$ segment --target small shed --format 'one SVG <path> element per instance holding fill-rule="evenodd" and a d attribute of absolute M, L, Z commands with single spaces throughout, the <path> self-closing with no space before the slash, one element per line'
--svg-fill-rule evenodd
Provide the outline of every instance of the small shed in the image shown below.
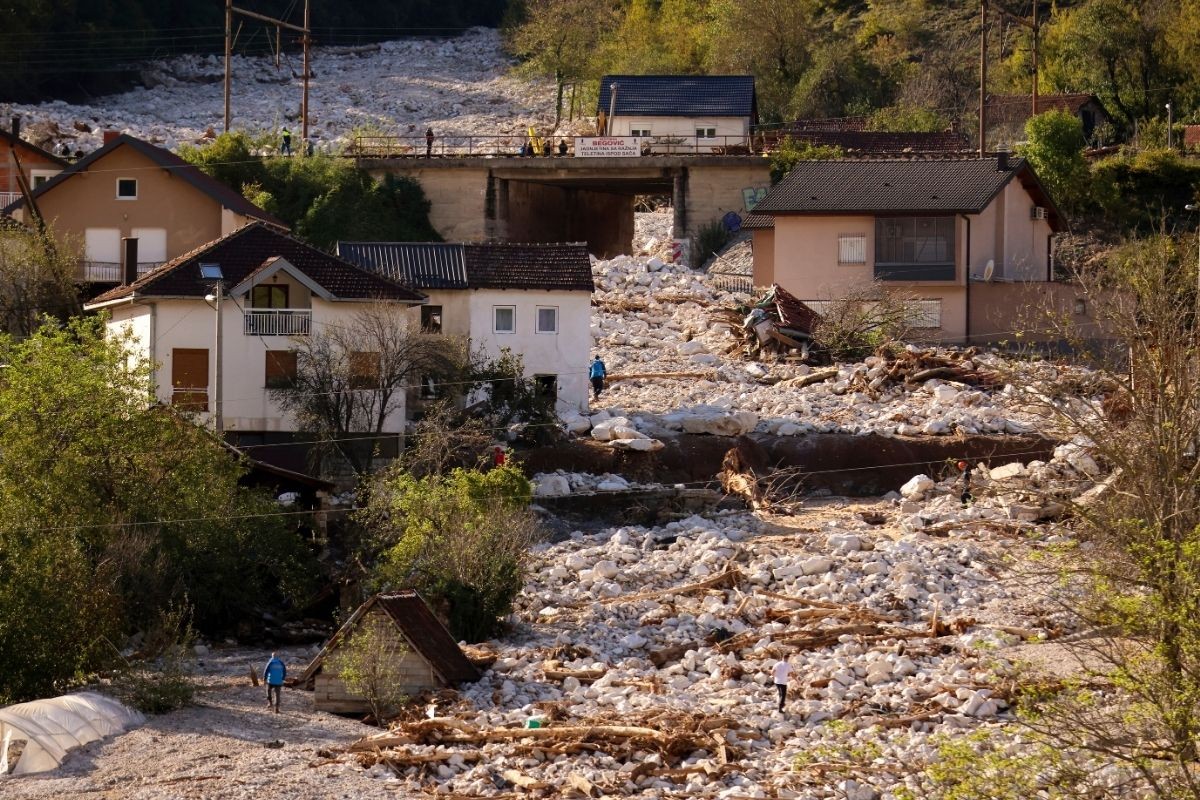
<path fill-rule="evenodd" d="M 352 693 L 335 675 L 323 669 L 325 660 L 340 647 L 363 622 L 373 617 L 385 620 L 385 630 L 390 630 L 407 649 L 402 657 L 403 691 L 410 696 L 424 691 L 476 680 L 479 674 L 447 629 L 434 615 L 416 590 L 403 590 L 395 593 L 375 595 L 362 604 L 326 644 L 307 667 L 300 680 L 302 687 L 315 691 L 315 706 L 317 710 L 335 713 L 366 713 L 370 709 L 365 699 Z"/>

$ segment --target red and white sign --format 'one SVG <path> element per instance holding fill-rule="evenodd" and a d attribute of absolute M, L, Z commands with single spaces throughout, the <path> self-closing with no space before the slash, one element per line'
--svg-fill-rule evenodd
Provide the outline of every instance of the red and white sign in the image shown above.
<path fill-rule="evenodd" d="M 575 137 L 574 157 L 636 157 L 641 155 L 641 137 L 623 136 L 612 137 Z"/>

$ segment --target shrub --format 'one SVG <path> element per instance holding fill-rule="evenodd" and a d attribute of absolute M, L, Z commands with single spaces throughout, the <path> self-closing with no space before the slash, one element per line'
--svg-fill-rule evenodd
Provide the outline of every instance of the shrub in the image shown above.
<path fill-rule="evenodd" d="M 402 660 L 408 649 L 391 623 L 381 614 L 369 613 L 362 619 L 346 641 L 329 657 L 328 668 L 342 682 L 350 692 L 365 699 L 377 724 L 382 726 L 385 719 L 393 715 L 408 699 L 402 688 L 404 679 Z"/>
<path fill-rule="evenodd" d="M 699 266 L 705 263 L 728 243 L 731 237 L 730 232 L 720 220 L 715 220 L 701 226 L 698 231 L 693 244 L 693 257 L 695 266 Z"/>
<path fill-rule="evenodd" d="M 367 508 L 361 517 L 371 533 L 369 539 L 375 564 L 372 577 L 378 588 L 415 587 L 446 616 L 450 630 L 459 638 L 477 642 L 494 635 L 523 584 L 529 547 L 541 538 L 541 529 L 529 507 L 532 485 L 516 467 L 510 464 L 486 472 L 461 468 L 417 478 L 394 464 L 375 481 Z"/>
<path fill-rule="evenodd" d="M 817 145 L 807 142 L 798 142 L 789 136 L 784 138 L 770 157 L 770 181 L 772 185 L 777 183 L 794 168 L 799 161 L 806 160 L 839 159 L 844 155 L 840 147 L 829 145 Z"/>
<path fill-rule="evenodd" d="M 146 638 L 147 653 L 157 657 L 156 663 L 141 662 L 135 665 L 129 665 L 117 675 L 114 686 L 120 699 L 127 704 L 145 713 L 162 714 L 192 705 L 197 686 L 186 671 L 186 656 L 194 640 L 194 635 L 190 622 L 190 611 L 186 603 L 170 606 L 161 613 L 159 622 Z"/>

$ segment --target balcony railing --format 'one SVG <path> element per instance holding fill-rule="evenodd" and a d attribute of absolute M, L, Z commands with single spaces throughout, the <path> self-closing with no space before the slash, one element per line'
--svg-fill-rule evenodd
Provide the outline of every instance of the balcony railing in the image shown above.
<path fill-rule="evenodd" d="M 244 316 L 244 335 L 270 336 L 294 336 L 309 335 L 311 330 L 312 314 L 311 309 L 253 309 L 246 309 Z"/>
<path fill-rule="evenodd" d="M 120 283 L 122 279 L 122 266 L 120 262 L 82 260 L 79 264 L 78 276 L 80 281 L 92 283 Z M 144 275 L 164 263 L 160 261 L 138 262 L 137 267 L 138 276 Z"/>
<path fill-rule="evenodd" d="M 522 157 L 522 147 L 530 142 L 526 135 L 437 135 L 430 146 L 423 135 L 411 136 L 356 136 L 343 153 L 348 157 L 367 159 L 413 158 L 450 158 L 481 157 Z M 613 137 L 635 142 L 641 155 L 688 155 L 697 156 L 758 154 L 771 149 L 777 140 L 774 136 L 741 135 L 683 136 Z M 528 154 L 533 157 L 563 158 L 575 156 L 575 137 L 548 137 L 549 151 L 540 150 Z M 567 145 L 566 152 L 559 152 L 559 140 L 564 138 Z"/>
<path fill-rule="evenodd" d="M 203 412 L 208 412 L 208 400 L 207 387 L 177 387 L 173 388 L 171 401 L 172 405 L 179 407 L 184 410 Z"/>
<path fill-rule="evenodd" d="M 954 263 L 884 263 L 876 262 L 874 266 L 874 276 L 876 280 L 887 281 L 952 281 L 956 279 L 956 267 Z"/>
<path fill-rule="evenodd" d="M 22 198 L 22 194 L 19 192 L 0 192 L 0 209 L 2 209 Z"/>

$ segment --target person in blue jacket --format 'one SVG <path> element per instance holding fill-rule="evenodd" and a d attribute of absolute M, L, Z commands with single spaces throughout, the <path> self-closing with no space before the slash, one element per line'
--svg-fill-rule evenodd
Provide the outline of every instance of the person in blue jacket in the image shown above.
<path fill-rule="evenodd" d="M 273 652 L 263 671 L 263 678 L 267 686 L 268 708 L 274 708 L 275 714 L 280 712 L 281 691 L 287 673 L 286 664 Z"/>
<path fill-rule="evenodd" d="M 589 377 L 591 381 L 594 394 L 594 399 L 598 399 L 603 391 L 606 375 L 606 368 L 604 362 L 600 359 L 599 355 L 595 355 L 589 369 Z"/>

